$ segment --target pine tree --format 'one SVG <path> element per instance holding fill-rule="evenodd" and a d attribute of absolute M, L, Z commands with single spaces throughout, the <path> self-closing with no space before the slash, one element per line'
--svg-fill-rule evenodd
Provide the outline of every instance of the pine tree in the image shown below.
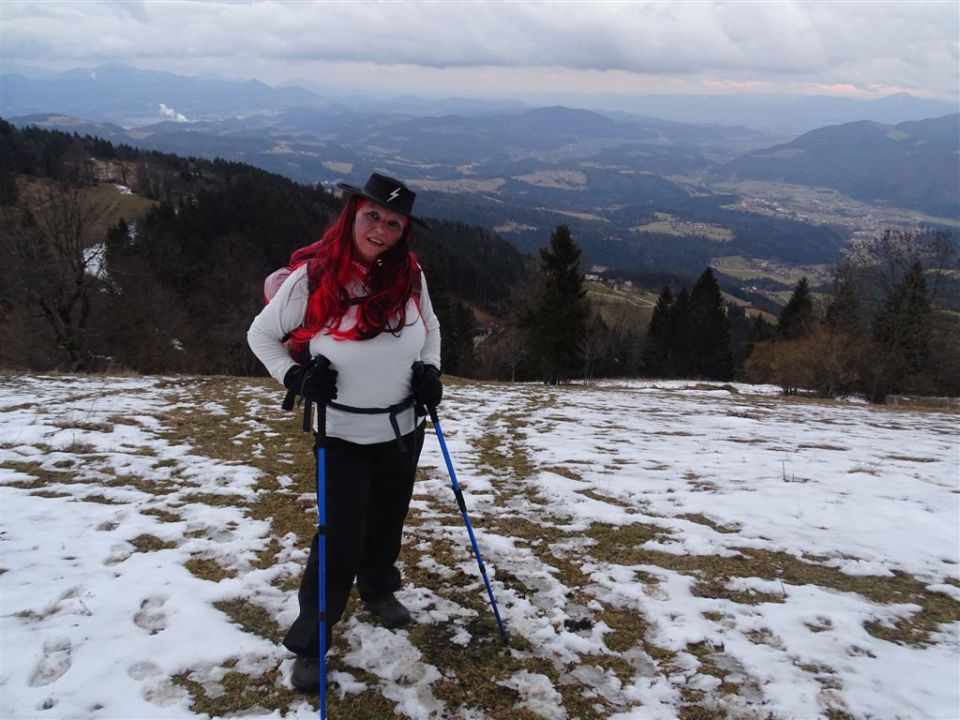
<path fill-rule="evenodd" d="M 541 288 L 533 307 L 527 316 L 525 324 L 534 341 L 533 348 L 543 381 L 552 384 L 571 378 L 582 371 L 581 344 L 589 311 L 580 266 L 581 251 L 574 241 L 567 225 L 558 225 L 551 235 L 550 248 L 540 249 Z"/>
<path fill-rule="evenodd" d="M 781 313 L 778 326 L 778 338 L 782 340 L 791 340 L 798 339 L 808 334 L 815 326 L 815 315 L 813 302 L 807 279 L 804 275 L 797 284 L 789 300 Z"/>
<path fill-rule="evenodd" d="M 855 336 L 860 334 L 861 316 L 861 310 L 856 291 L 852 283 L 848 282 L 840 282 L 826 312 L 826 322 L 831 333 Z"/>
<path fill-rule="evenodd" d="M 690 321 L 691 317 L 691 297 L 689 291 L 685 287 L 680 290 L 667 316 L 666 329 L 665 356 L 662 376 L 667 377 L 686 377 L 691 375 L 693 366 L 692 357 L 692 348 L 693 344 Z"/>
<path fill-rule="evenodd" d="M 874 323 L 872 338 L 888 350 L 887 362 L 896 386 L 907 375 L 917 373 L 925 367 L 930 350 L 932 309 L 921 264 L 916 261 L 886 300 Z"/>
<path fill-rule="evenodd" d="M 661 292 L 651 318 L 644 343 L 642 355 L 642 364 L 644 373 L 651 377 L 661 377 L 664 373 L 666 366 L 671 318 L 674 302 L 674 297 L 668 285 Z"/>
<path fill-rule="evenodd" d="M 690 295 L 690 311 L 687 325 L 690 342 L 690 368 L 693 375 L 712 379 L 723 380 L 732 378 L 732 357 L 730 349 L 730 334 L 721 292 L 711 268 L 707 267 L 697 280 Z"/>

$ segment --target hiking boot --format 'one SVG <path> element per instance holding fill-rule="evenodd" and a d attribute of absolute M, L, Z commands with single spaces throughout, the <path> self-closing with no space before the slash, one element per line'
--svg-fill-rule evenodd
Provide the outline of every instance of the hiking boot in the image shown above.
<path fill-rule="evenodd" d="M 298 655 L 294 664 L 291 679 L 292 684 L 295 689 L 302 692 L 315 692 L 319 690 L 320 680 L 320 666 L 319 657 L 311 656 Z"/>
<path fill-rule="evenodd" d="M 363 602 L 366 610 L 378 618 L 382 626 L 388 629 L 394 629 L 407 625 L 411 620 L 411 613 L 392 593 L 384 597 L 374 601 Z"/>

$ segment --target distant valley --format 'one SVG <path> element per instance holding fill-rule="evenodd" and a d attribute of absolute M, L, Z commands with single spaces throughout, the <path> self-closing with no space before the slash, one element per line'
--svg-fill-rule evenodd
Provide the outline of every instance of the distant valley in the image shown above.
<path fill-rule="evenodd" d="M 188 156 L 219 157 L 248 163 L 304 183 L 357 182 L 375 168 L 407 179 L 419 192 L 418 208 L 424 215 L 491 227 L 526 253 L 545 244 L 553 226 L 568 223 L 590 265 L 691 276 L 718 257 L 769 259 L 788 266 L 832 263 L 853 234 L 877 231 L 884 227 L 960 226 L 960 182 L 957 170 L 960 114 L 893 124 L 861 121 L 821 128 L 794 138 L 746 127 L 690 123 L 619 112 L 607 114 L 558 106 L 528 109 L 493 106 L 460 113 L 417 114 L 318 101 L 309 92 L 286 88 L 280 97 L 265 86 L 238 87 L 227 84 L 210 86 L 237 115 L 186 122 L 184 117 L 127 127 L 103 121 L 102 109 L 84 117 L 69 114 L 75 94 L 42 113 L 6 118 L 18 125 L 33 124 L 105 137 L 109 141 Z M 196 108 L 203 90 L 197 80 L 162 74 L 150 80 L 182 108 Z M 34 105 L 44 102 L 36 85 L 17 81 Z M 129 100 L 146 113 L 150 96 L 145 86 Z"/>

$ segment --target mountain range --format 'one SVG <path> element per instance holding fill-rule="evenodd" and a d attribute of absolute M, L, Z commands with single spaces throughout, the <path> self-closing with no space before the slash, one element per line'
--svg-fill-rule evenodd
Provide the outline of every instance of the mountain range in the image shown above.
<path fill-rule="evenodd" d="M 853 122 L 819 128 L 795 137 L 760 129 L 764 116 L 759 112 L 752 126 L 686 122 L 621 111 L 604 113 L 560 106 L 528 108 L 519 104 L 450 99 L 443 102 L 399 98 L 395 106 L 321 96 L 301 87 L 274 88 L 256 81 L 228 81 L 108 66 L 37 79 L 4 75 L 2 115 L 18 125 L 33 124 L 103 137 L 113 142 L 184 155 L 242 161 L 305 183 L 361 182 L 374 168 L 406 179 L 419 193 L 418 206 L 425 215 L 489 226 L 526 252 L 544 245 L 556 223 L 569 223 L 589 263 L 620 267 L 652 267 L 688 274 L 719 255 L 771 258 L 790 263 L 833 262 L 851 230 L 782 213 L 761 214 L 744 207 L 735 182 L 749 180 L 833 188 L 849 197 L 960 221 L 958 178 L 958 115 L 940 112 L 952 106 L 900 95 L 855 106 L 868 115 Z M 842 114 L 853 112 L 854 105 L 829 98 L 793 98 L 795 117 L 806 107 Z M 676 99 L 676 106 L 707 108 L 721 99 Z M 940 117 L 918 120 L 914 115 L 935 110 Z M 666 108 L 665 101 L 650 102 L 650 109 Z M 896 123 L 878 122 L 875 117 L 894 118 Z"/>
<path fill-rule="evenodd" d="M 875 100 L 813 95 L 753 94 L 703 95 L 631 95 L 558 93 L 533 95 L 528 100 L 398 96 L 384 98 L 345 93 L 323 84 L 323 78 L 302 79 L 295 84 L 274 87 L 255 80 L 229 80 L 211 77 L 189 77 L 161 71 L 140 69 L 116 63 L 55 73 L 15 66 L 1 77 L 0 115 L 7 117 L 52 111 L 125 126 L 153 123 L 164 116 L 160 104 L 190 120 L 220 119 L 294 107 L 329 107 L 339 105 L 379 115 L 404 115 L 411 116 L 515 112 L 532 107 L 561 105 L 599 110 L 620 121 L 638 115 L 685 123 L 739 125 L 786 139 L 822 126 L 864 120 L 891 124 L 945 115 L 957 111 L 956 104 L 899 93 Z"/>
<path fill-rule="evenodd" d="M 723 171 L 739 177 L 832 188 L 854 198 L 912 209 L 943 217 L 960 218 L 960 114 L 950 114 L 939 118 L 888 125 L 867 121 L 862 121 L 827 127 L 807 133 L 789 143 L 747 153 L 723 166 Z"/>

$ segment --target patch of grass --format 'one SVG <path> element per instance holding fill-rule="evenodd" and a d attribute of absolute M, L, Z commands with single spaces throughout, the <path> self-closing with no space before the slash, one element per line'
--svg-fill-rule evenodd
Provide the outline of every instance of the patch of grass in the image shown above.
<path fill-rule="evenodd" d="M 273 668 L 258 676 L 251 676 L 233 671 L 226 673 L 219 684 L 222 688 L 222 692 L 216 692 L 212 698 L 202 683 L 192 679 L 193 671 L 188 671 L 173 677 L 174 684 L 185 689 L 191 697 L 190 709 L 195 713 L 215 717 L 222 717 L 235 714 L 247 714 L 256 709 L 263 709 L 262 715 L 267 715 L 278 710 L 285 715 L 293 703 L 302 696 L 281 684 L 279 668 Z"/>
<path fill-rule="evenodd" d="M 194 556 L 183 565 L 196 577 L 213 582 L 219 582 L 224 579 L 233 578 L 237 576 L 237 570 L 225 568 L 213 559 Z"/>
<path fill-rule="evenodd" d="M 678 720 L 725 720 L 728 716 L 727 712 L 723 709 L 718 707 L 708 707 L 697 703 L 704 701 L 705 692 L 693 690 L 685 688 L 680 692 L 685 704 L 679 708 L 677 716 Z"/>
<path fill-rule="evenodd" d="M 725 587 L 730 578 L 759 578 L 767 580 L 779 579 L 787 585 L 815 585 L 858 594 L 880 604 L 916 604 L 922 609 L 893 628 L 871 626 L 866 629 L 876 631 L 878 637 L 913 646 L 923 646 L 930 643 L 929 633 L 936 632 L 940 624 L 960 621 L 960 602 L 944 594 L 927 590 L 924 583 L 905 573 L 895 572 L 893 576 L 856 576 L 844 574 L 838 569 L 799 559 L 786 553 L 739 548 L 740 555 L 731 557 L 687 555 L 676 555 L 643 549 L 629 542 L 602 542 L 591 548 L 591 552 L 598 560 L 627 565 L 650 564 L 694 576 L 698 581 L 692 592 L 701 596 L 726 598 L 753 604 L 757 602 L 782 602 L 783 597 L 758 593 L 733 593 Z"/>
<path fill-rule="evenodd" d="M 894 454 L 890 455 L 886 455 L 885 458 L 904 462 L 922 463 L 937 462 L 936 458 L 930 458 L 911 456 L 905 455 Z"/>
<path fill-rule="evenodd" d="M 135 547 L 137 552 L 147 553 L 167 549 L 171 549 L 177 547 L 177 543 L 172 541 L 164 541 L 157 537 L 149 534 L 142 534 L 128 541 Z"/>
<path fill-rule="evenodd" d="M 471 635 L 471 641 L 464 646 L 452 642 L 452 628 L 447 624 L 414 625 L 410 631 L 411 642 L 422 652 L 424 662 L 443 669 L 447 676 L 431 685 L 434 695 L 452 707 L 464 706 L 483 710 L 486 716 L 495 717 L 494 711 L 508 711 L 519 697 L 516 692 L 498 685 L 497 681 L 507 679 L 514 673 L 528 667 L 512 652 L 506 652 L 497 636 L 491 635 L 486 623 L 481 623 L 479 618 L 467 624 L 467 630 Z"/>
<path fill-rule="evenodd" d="M 225 494 L 205 493 L 191 493 L 186 495 L 181 496 L 178 507 L 195 504 L 202 504 L 211 506 L 230 507 L 242 506 L 245 498 L 239 495 L 226 493 Z"/>
<path fill-rule="evenodd" d="M 707 580 L 702 580 L 696 583 L 691 589 L 691 594 L 698 597 L 725 599 L 739 604 L 750 605 L 756 605 L 768 603 L 782 603 L 786 601 L 786 596 L 782 594 L 776 594 L 764 593 L 750 589 L 744 590 L 735 590 L 728 587 L 728 578 L 721 575 L 712 577 Z"/>
<path fill-rule="evenodd" d="M 139 426 L 140 424 L 137 420 L 129 416 L 121 414 L 114 414 L 107 417 L 105 421 L 112 425 Z"/>
<path fill-rule="evenodd" d="M 832 630 L 834 626 L 831 619 L 827 617 L 818 617 L 816 622 L 805 622 L 804 624 L 812 633 L 818 633 Z"/>
<path fill-rule="evenodd" d="M 533 465 L 520 444 L 523 438 L 512 435 L 509 442 L 502 436 L 489 430 L 478 441 L 480 463 L 491 469 L 495 476 L 500 476 L 505 471 L 509 471 L 515 480 L 520 480 L 530 477 L 534 471 Z"/>
<path fill-rule="evenodd" d="M 181 522 L 184 520 L 181 516 L 161 508 L 148 508 L 140 511 L 140 514 L 150 516 L 157 517 L 160 521 L 170 523 Z"/>
<path fill-rule="evenodd" d="M 577 493 L 594 500 L 605 503 L 632 510 L 634 509 L 633 505 L 618 498 L 602 495 L 591 489 L 585 490 L 578 490 Z"/>
<path fill-rule="evenodd" d="M 614 525 L 594 522 L 590 525 L 586 534 L 597 542 L 590 549 L 591 554 L 602 561 L 626 565 L 641 564 L 633 561 L 639 551 L 639 546 L 650 541 L 663 541 L 669 539 L 671 531 L 656 525 L 641 523 L 634 523 L 622 525 Z"/>
<path fill-rule="evenodd" d="M 78 484 L 90 482 L 84 479 L 78 479 L 74 473 L 63 470 L 54 470 L 44 467 L 42 463 L 34 461 L 27 462 L 6 460 L 0 466 L 32 477 L 32 480 L 22 480 L 6 483 L 7 486 L 24 489 L 38 489 L 53 484 Z"/>
<path fill-rule="evenodd" d="M 256 553 L 256 560 L 252 565 L 258 569 L 266 569 L 275 565 L 276 555 L 283 549 L 276 537 L 271 537 L 268 546 Z"/>
<path fill-rule="evenodd" d="M 719 533 L 728 534 L 735 534 L 740 532 L 740 526 L 734 527 L 721 525 L 709 519 L 701 513 L 694 514 L 682 514 L 675 517 L 685 519 L 692 522 L 709 527 Z"/>
<path fill-rule="evenodd" d="M 547 471 L 568 479 L 578 481 L 582 481 L 582 475 L 569 467 L 568 465 L 552 465 L 548 466 L 544 466 L 542 470 Z"/>
<path fill-rule="evenodd" d="M 644 645 L 644 638 L 648 628 L 648 624 L 643 616 L 638 612 L 610 607 L 605 605 L 603 611 L 599 613 L 598 618 L 611 628 L 611 632 L 605 633 L 604 642 L 610 650 L 620 653 L 625 652 L 639 645 Z M 668 651 L 658 659 L 668 659 L 672 660 L 675 654 Z"/>
<path fill-rule="evenodd" d="M 62 429 L 75 429 L 93 432 L 113 433 L 114 428 L 112 423 L 102 422 L 68 421 L 58 423 Z"/>
<path fill-rule="evenodd" d="M 118 487 L 133 488 L 147 494 L 158 496 L 167 495 L 177 492 L 179 488 L 168 482 L 159 482 L 141 477 L 130 475 L 126 475 L 109 480 L 103 484 L 109 487 Z"/>
<path fill-rule="evenodd" d="M 63 452 L 75 454 L 90 455 L 97 453 L 97 447 L 90 443 L 74 440 L 62 449 Z"/>
<path fill-rule="evenodd" d="M 246 632 L 258 635 L 274 643 L 279 644 L 285 633 L 265 608 L 243 598 L 235 598 L 230 600 L 214 602 L 214 607 L 223 612 L 235 623 L 239 625 Z"/>
<path fill-rule="evenodd" d="M 728 695 L 738 693 L 741 685 L 727 682 L 726 678 L 732 672 L 722 669 L 717 663 L 717 649 L 705 642 L 687 644 L 686 650 L 697 658 L 700 664 L 699 672 L 721 679 L 721 683 L 713 692 Z"/>
<path fill-rule="evenodd" d="M 108 505 L 123 505 L 128 503 L 111 499 L 101 494 L 96 494 L 94 495 L 90 495 L 78 497 L 77 499 L 84 502 L 90 502 Z"/>

